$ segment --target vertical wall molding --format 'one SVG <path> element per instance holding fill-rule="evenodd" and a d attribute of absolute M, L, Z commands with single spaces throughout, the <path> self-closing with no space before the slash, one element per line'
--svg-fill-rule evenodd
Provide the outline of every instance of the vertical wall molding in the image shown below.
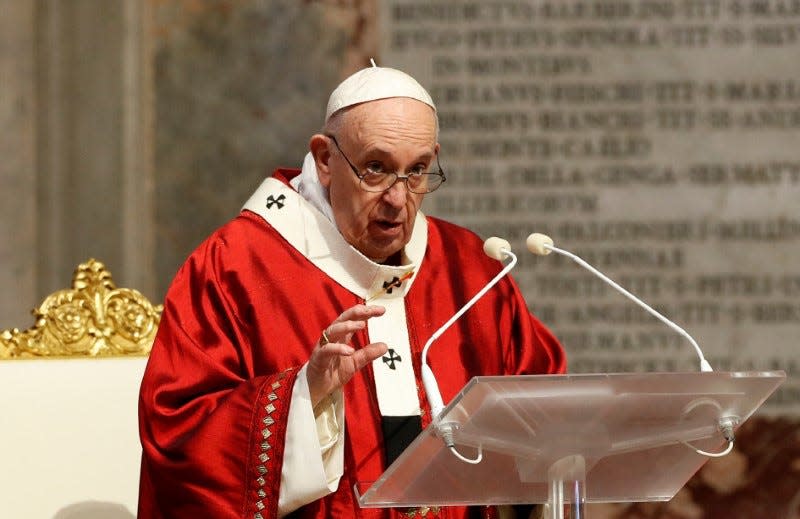
<path fill-rule="evenodd" d="M 62 14 L 65 3 L 49 0 L 38 0 L 36 24 L 37 45 L 36 64 L 36 81 L 39 110 L 37 117 L 38 137 L 36 142 L 38 168 L 30 173 L 37 175 L 37 221 L 36 266 L 37 296 L 41 297 L 62 283 L 61 262 L 56 259 L 64 257 L 65 249 L 60 228 L 60 221 L 66 213 L 63 195 L 65 188 L 65 171 L 69 166 L 65 152 L 67 136 L 65 123 L 68 118 L 62 93 L 65 78 L 63 57 L 66 51 L 61 42 L 64 22 Z"/>
<path fill-rule="evenodd" d="M 120 285 L 134 287 L 152 298 L 155 293 L 153 171 L 154 108 L 151 49 L 148 41 L 151 3 L 136 0 L 14 0 L 0 19 L 0 70 L 3 86 L 0 95 L 0 149 L 5 160 L 0 161 L 2 221 L 0 225 L 0 328 L 31 326 L 29 311 L 49 293 L 68 286 L 75 266 L 92 256 L 105 262 Z"/>
<path fill-rule="evenodd" d="M 156 287 L 154 253 L 155 234 L 154 195 L 154 103 L 152 55 L 151 31 L 152 21 L 150 2 L 135 0 L 125 0 L 124 5 L 124 35 L 122 49 L 122 99 L 123 103 L 122 162 L 122 259 L 123 270 L 120 274 L 128 281 L 129 286 L 134 287 L 151 297 L 155 294 Z"/>
<path fill-rule="evenodd" d="M 35 21 L 35 0 L 18 0 L 4 5 L 0 23 L 0 106 L 0 195 L 1 218 L 0 224 L 0 327 L 11 327 L 17 323 L 30 321 L 29 310 L 36 291 L 36 193 L 36 154 L 35 150 L 36 134 L 35 120 L 38 109 L 36 104 L 34 55 L 35 51 L 34 25 Z"/>
<path fill-rule="evenodd" d="M 42 108 L 37 122 L 40 136 L 37 147 L 39 162 L 37 273 L 37 290 L 39 298 L 63 286 L 78 263 L 93 256 L 107 264 L 119 284 L 137 288 L 152 298 L 154 290 L 153 259 L 153 176 L 152 172 L 153 108 L 151 59 L 147 37 L 149 23 L 149 3 L 138 0 L 37 0 L 37 38 L 38 100 Z"/>

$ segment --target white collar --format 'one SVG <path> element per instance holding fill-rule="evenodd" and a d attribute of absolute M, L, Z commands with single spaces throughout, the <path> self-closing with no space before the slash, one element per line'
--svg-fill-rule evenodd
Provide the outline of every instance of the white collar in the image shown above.
<path fill-rule="evenodd" d="M 405 295 L 413 282 L 423 259 L 427 245 L 427 222 L 423 212 L 417 211 L 411 238 L 403 250 L 403 266 L 392 266 L 375 263 L 345 241 L 331 219 L 327 218 L 316 205 L 282 182 L 274 178 L 266 178 L 243 207 L 259 215 L 270 224 L 296 249 L 321 270 L 349 291 L 366 300 L 380 292 L 385 283 L 390 282 L 395 278 L 405 279 L 400 290 L 392 290 L 392 297 Z"/>
<path fill-rule="evenodd" d="M 300 174 L 292 179 L 290 183 L 295 190 L 308 202 L 328 218 L 328 220 L 336 225 L 329 199 L 328 191 L 320 182 L 314 158 L 310 151 L 305 156 Z"/>

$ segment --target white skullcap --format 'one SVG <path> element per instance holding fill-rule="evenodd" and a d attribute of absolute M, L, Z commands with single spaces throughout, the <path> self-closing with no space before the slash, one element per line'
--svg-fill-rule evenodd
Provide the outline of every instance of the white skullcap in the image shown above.
<path fill-rule="evenodd" d="M 436 110 L 430 95 L 416 80 L 404 72 L 390 68 L 376 66 L 373 61 L 373 66 L 361 70 L 346 78 L 331 94 L 328 102 L 325 119 L 326 123 L 334 113 L 344 108 L 365 102 L 394 97 L 405 97 L 415 99 L 424 103 Z"/>

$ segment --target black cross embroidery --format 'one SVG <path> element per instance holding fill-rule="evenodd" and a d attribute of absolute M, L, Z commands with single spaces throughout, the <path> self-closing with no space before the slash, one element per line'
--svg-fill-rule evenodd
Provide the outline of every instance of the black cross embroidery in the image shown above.
<path fill-rule="evenodd" d="M 387 294 L 391 294 L 394 287 L 395 288 L 400 288 L 403 282 L 399 278 L 395 276 L 392 280 L 383 283 L 383 288 Z"/>
<path fill-rule="evenodd" d="M 277 205 L 278 210 L 284 207 L 285 194 L 282 194 L 275 198 L 271 195 L 268 198 L 266 204 L 267 209 L 271 209 L 273 205 Z"/>
<path fill-rule="evenodd" d="M 400 356 L 396 352 L 393 348 L 388 350 L 389 355 L 382 357 L 383 362 L 387 364 L 390 369 L 395 370 L 395 362 L 401 362 L 402 360 Z"/>

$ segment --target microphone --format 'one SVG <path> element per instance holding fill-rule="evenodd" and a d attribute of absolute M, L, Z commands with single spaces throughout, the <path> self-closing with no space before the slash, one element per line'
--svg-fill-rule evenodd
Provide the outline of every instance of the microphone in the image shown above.
<path fill-rule="evenodd" d="M 528 236 L 526 243 L 528 250 L 535 255 L 545 256 L 553 252 L 562 255 L 571 259 L 587 270 L 601 279 L 616 290 L 688 340 L 694 348 L 700 360 L 700 371 L 707 372 L 713 371 L 698 344 L 692 336 L 682 328 L 648 305 L 643 301 L 609 278 L 582 259 L 571 252 L 555 247 L 552 240 L 549 236 L 539 233 L 534 233 Z"/>
<path fill-rule="evenodd" d="M 548 255 L 552 252 L 548 247 L 548 246 L 552 247 L 554 242 L 549 236 L 539 233 L 531 233 L 526 240 L 526 245 L 529 251 L 534 254 L 543 256 Z"/>
<path fill-rule="evenodd" d="M 511 258 L 510 262 L 488 283 L 431 336 L 423 347 L 421 359 L 421 374 L 426 395 L 431 407 L 432 418 L 435 423 L 445 406 L 443 402 L 435 376 L 427 363 L 427 354 L 431 345 L 458 319 L 510 271 L 517 264 L 517 257 L 511 250 L 509 242 L 501 238 L 491 237 L 484 242 L 483 250 L 489 257 L 501 261 L 507 258 Z M 452 434 L 451 436 L 450 440 L 452 444 Z"/>
<path fill-rule="evenodd" d="M 483 250 L 486 255 L 494 259 L 501 261 L 506 258 L 506 252 L 511 252 L 511 247 L 508 241 L 497 237 L 491 237 L 484 241 Z"/>

